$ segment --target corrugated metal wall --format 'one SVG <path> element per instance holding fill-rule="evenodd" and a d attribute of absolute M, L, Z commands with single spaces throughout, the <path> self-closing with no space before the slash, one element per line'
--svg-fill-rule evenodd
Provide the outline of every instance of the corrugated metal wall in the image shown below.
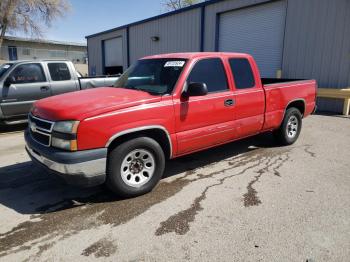
<path fill-rule="evenodd" d="M 290 78 L 316 78 L 320 87 L 341 88 L 350 86 L 350 0 L 287 0 L 287 10 L 285 36 L 284 41 L 282 69 L 283 77 Z M 200 51 L 201 43 L 201 7 L 185 11 L 135 25 L 129 25 L 129 55 L 131 63 L 139 58 L 147 55 L 172 52 Z M 218 44 L 218 18 L 222 13 L 272 1 L 270 0 L 228 0 L 211 3 L 205 6 L 203 42 L 204 51 L 215 51 Z M 88 44 L 90 64 L 90 74 L 93 66 L 98 74 L 102 74 L 102 40 L 118 36 L 123 36 L 124 69 L 127 67 L 127 51 L 126 28 L 102 34 L 88 38 Z M 320 109 L 341 112 L 342 103 L 332 100 L 322 100 L 318 104 Z M 151 36 L 159 36 L 160 40 L 156 43 L 151 40 Z"/>
<path fill-rule="evenodd" d="M 131 63 L 144 56 L 163 53 L 176 52 L 183 52 L 200 51 L 200 24 L 201 18 L 200 13 L 200 9 L 195 9 L 147 22 L 142 24 L 131 26 L 129 30 L 130 56 L 130 61 Z M 151 40 L 152 36 L 159 36 L 159 41 L 155 42 Z"/>
<path fill-rule="evenodd" d="M 350 0 L 289 0 L 288 3 L 283 62 L 283 77 L 294 78 L 316 78 L 320 87 L 331 88 L 341 88 L 350 87 Z M 320 99 L 317 104 L 322 110 L 326 110 L 338 112 L 342 112 L 342 103 L 327 99 Z"/>
<path fill-rule="evenodd" d="M 89 75 L 102 75 L 103 73 L 103 57 L 102 52 L 103 40 L 105 40 L 117 37 L 122 37 L 123 39 L 123 55 L 123 61 L 124 59 L 123 64 L 124 69 L 126 69 L 128 65 L 127 64 L 127 44 L 126 29 L 122 29 L 122 30 L 115 31 L 93 37 L 87 39 L 88 50 L 89 66 Z"/>
<path fill-rule="evenodd" d="M 215 51 L 216 34 L 217 20 L 217 15 L 221 13 L 229 11 L 234 10 L 248 6 L 253 6 L 251 5 L 272 1 L 270 0 L 229 0 L 220 2 L 206 6 L 205 9 L 205 24 L 204 29 L 205 27 L 204 38 L 204 51 Z"/>
<path fill-rule="evenodd" d="M 286 1 L 276 1 L 268 3 L 262 4 L 223 13 L 220 15 L 219 24 L 219 30 L 218 51 L 232 52 L 249 53 L 254 57 L 260 70 L 261 77 L 276 77 L 276 72 L 282 68 L 282 58 L 286 12 Z"/>
<path fill-rule="evenodd" d="M 123 47 L 123 38 L 121 37 L 117 37 L 106 40 L 104 40 L 104 57 L 105 55 L 104 62 L 105 66 L 119 66 L 123 65 L 124 61 L 123 60 L 124 56 Z"/>

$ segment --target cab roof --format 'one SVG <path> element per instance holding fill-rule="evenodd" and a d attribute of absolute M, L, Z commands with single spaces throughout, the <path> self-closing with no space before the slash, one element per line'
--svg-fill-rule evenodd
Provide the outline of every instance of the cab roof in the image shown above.
<path fill-rule="evenodd" d="M 240 57 L 245 57 L 247 58 L 251 56 L 248 54 L 242 53 L 222 52 L 186 52 L 184 53 L 175 53 L 161 54 L 143 57 L 142 59 L 156 59 L 169 58 L 188 59 L 200 58 L 209 57 L 233 57 L 231 56 Z"/>
<path fill-rule="evenodd" d="M 70 60 L 64 59 L 37 59 L 33 60 L 20 60 L 6 61 L 2 63 L 5 64 L 15 64 L 26 63 L 30 63 L 34 62 L 32 63 L 49 62 L 70 62 Z"/>

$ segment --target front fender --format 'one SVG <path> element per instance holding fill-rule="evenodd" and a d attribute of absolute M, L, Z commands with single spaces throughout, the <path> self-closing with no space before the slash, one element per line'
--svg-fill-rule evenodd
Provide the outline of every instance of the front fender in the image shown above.
<path fill-rule="evenodd" d="M 154 128 L 160 129 L 166 132 L 172 148 L 176 151 L 176 139 L 175 130 L 174 111 L 171 103 L 160 103 L 162 104 L 143 105 L 136 108 L 128 108 L 124 110 L 115 112 L 108 114 L 83 120 L 80 124 L 78 130 L 78 149 L 83 150 L 106 147 L 116 138 L 127 133 Z"/>

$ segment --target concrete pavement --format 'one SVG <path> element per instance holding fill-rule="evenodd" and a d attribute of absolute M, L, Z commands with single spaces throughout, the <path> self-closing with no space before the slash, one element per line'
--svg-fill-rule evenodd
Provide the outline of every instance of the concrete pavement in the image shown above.
<path fill-rule="evenodd" d="M 119 261 L 177 261 L 181 260 L 206 261 L 349 261 L 350 251 L 350 118 L 315 115 L 305 119 L 302 132 L 296 144 L 288 147 L 277 147 L 269 133 L 177 159 L 169 161 L 164 178 L 153 192 L 137 198 L 124 200 L 115 198 L 103 188 L 81 189 L 65 185 L 61 180 L 33 167 L 25 152 L 22 131 L 0 133 L 0 261 L 88 261 L 92 260 Z"/>

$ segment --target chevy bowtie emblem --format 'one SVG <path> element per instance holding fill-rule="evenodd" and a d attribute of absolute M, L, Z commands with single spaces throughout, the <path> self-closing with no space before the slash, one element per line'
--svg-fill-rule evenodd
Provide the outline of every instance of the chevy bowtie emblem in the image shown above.
<path fill-rule="evenodd" d="M 30 128 L 32 132 L 36 132 L 37 128 L 36 124 L 33 122 L 30 123 Z"/>

